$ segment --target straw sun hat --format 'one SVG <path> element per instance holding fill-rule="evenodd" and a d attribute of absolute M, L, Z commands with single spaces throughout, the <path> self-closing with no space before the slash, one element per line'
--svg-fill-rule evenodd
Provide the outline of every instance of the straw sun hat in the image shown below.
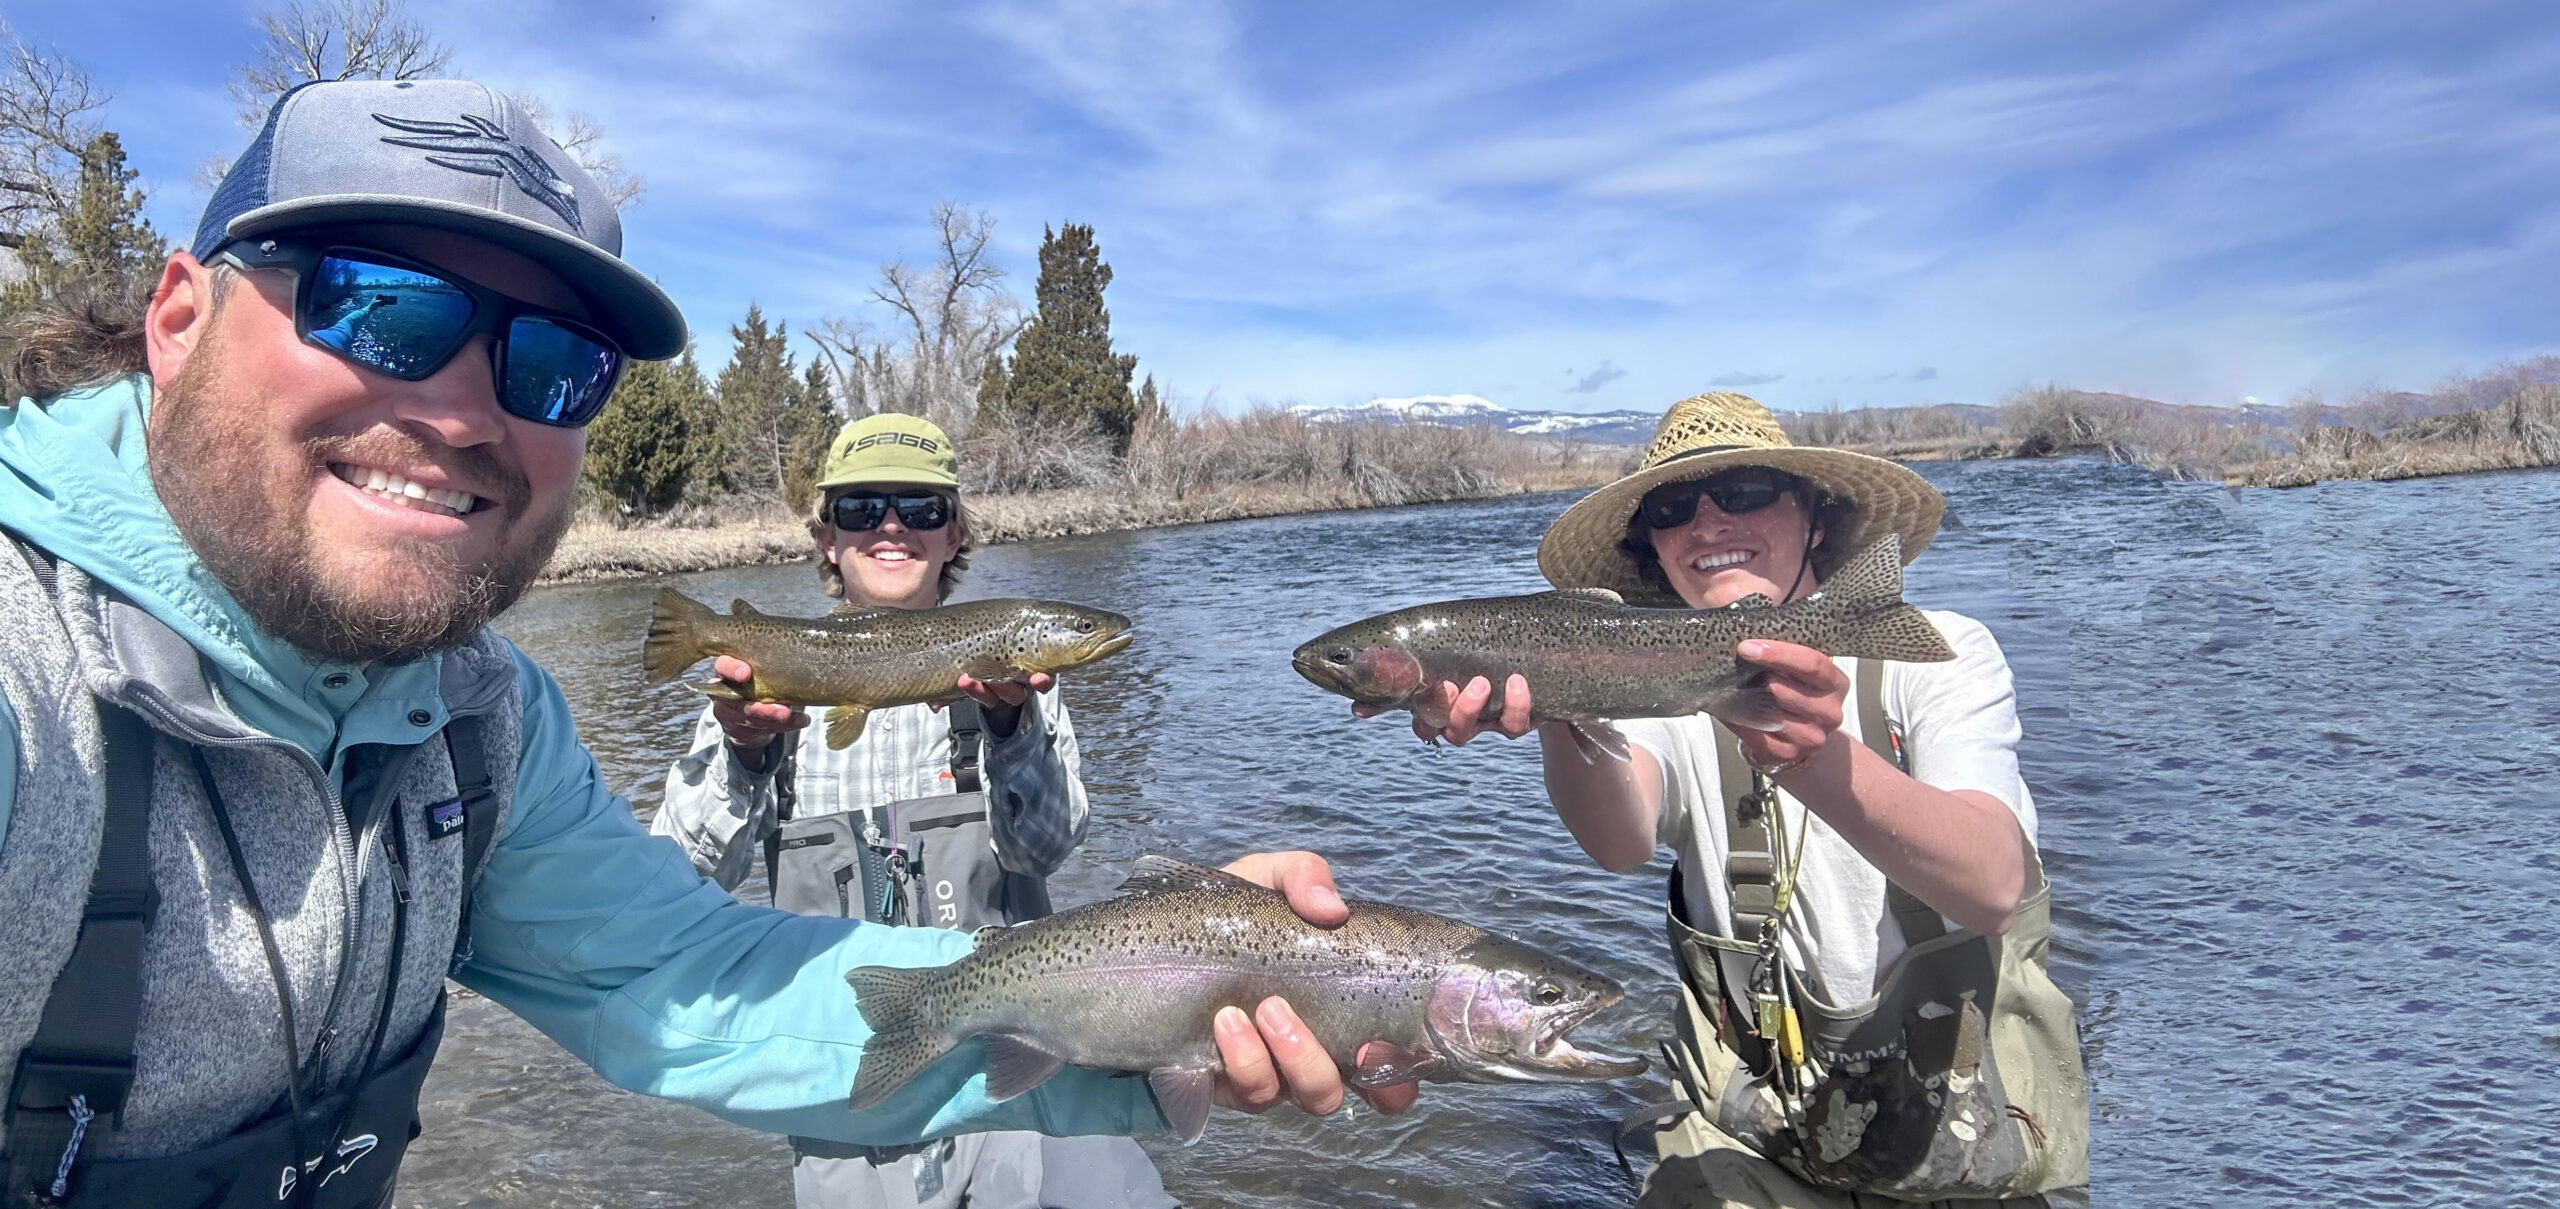
<path fill-rule="evenodd" d="M 1888 534 L 1899 534 L 1902 559 L 1907 564 L 1929 544 L 1945 511 L 1943 497 L 1916 473 L 1892 461 L 1838 449 L 1794 446 L 1773 416 L 1759 402 L 1737 393 L 1713 392 L 1683 400 L 1669 408 L 1637 470 L 1578 501 L 1552 524 L 1540 542 L 1538 562 L 1546 578 L 1559 589 L 1598 587 L 1616 591 L 1633 603 L 1679 604 L 1642 578 L 1636 564 L 1619 546 L 1644 494 L 1662 483 L 1699 478 L 1734 466 L 1764 466 L 1791 473 L 1849 508 L 1846 523 L 1835 523 L 1814 556 L 1814 574 L 1827 578 L 1838 565 Z"/>

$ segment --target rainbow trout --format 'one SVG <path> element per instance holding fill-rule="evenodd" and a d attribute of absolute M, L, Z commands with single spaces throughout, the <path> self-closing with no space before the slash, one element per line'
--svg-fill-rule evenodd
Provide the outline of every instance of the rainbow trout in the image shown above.
<path fill-rule="evenodd" d="M 1326 1045 L 1348 1082 L 1368 1089 L 1411 1080 L 1495 1083 L 1609 1079 L 1641 1073 L 1646 1062 L 1577 1049 L 1566 1034 L 1623 995 L 1622 987 L 1599 974 L 1464 923 L 1419 911 L 1351 898 L 1349 922 L 1331 931 L 1303 922 L 1280 893 L 1219 871 L 1151 855 L 1141 859 L 1118 897 L 1013 927 L 985 929 L 975 950 L 948 967 L 862 967 L 845 975 L 871 1029 L 849 1102 L 855 1112 L 875 1106 L 966 1039 L 984 1040 L 987 1096 L 1000 1102 L 1038 1087 L 1066 1064 L 1146 1073 L 1160 1108 L 1186 1142 L 1204 1129 L 1219 1058 L 1212 1017 L 1229 1004 L 1251 1013 L 1266 996 L 1281 995 Z M 1386 1043 L 1365 1066 L 1355 1056 L 1370 1040 Z"/>
<path fill-rule="evenodd" d="M 1120 651 L 1131 642 L 1131 621 L 1121 614 L 1060 602 L 1024 599 L 988 600 L 917 610 L 846 605 L 819 619 L 767 616 L 738 599 L 725 617 L 669 588 L 659 590 L 642 659 L 649 683 L 669 682 L 705 656 L 730 655 L 752 664 L 756 675 L 746 693 L 719 679 L 691 686 L 711 697 L 828 706 L 825 741 L 830 749 L 847 748 L 859 737 L 872 710 L 905 704 L 956 701 L 958 675 L 993 681 L 1073 668 Z"/>
<path fill-rule="evenodd" d="M 1704 711 L 1739 727 L 1773 731 L 1779 716 L 1763 670 L 1741 660 L 1735 649 L 1743 639 L 1767 639 L 1810 646 L 1831 655 L 1912 662 L 1946 662 L 1956 655 L 1921 611 L 1902 601 L 1899 538 L 1890 535 L 1849 561 L 1815 595 L 1781 606 L 1756 593 L 1725 608 L 1698 610 L 1631 607 L 1606 588 L 1577 589 L 1514 597 L 1466 599 L 1412 607 L 1339 627 L 1296 648 L 1295 669 L 1320 687 L 1369 705 L 1408 709 L 1444 680 L 1462 686 L 1483 675 L 1494 688 L 1483 717 L 1499 717 L 1510 673 L 1526 677 L 1534 718 L 1570 722 L 1585 757 L 1628 758 L 1622 737 L 1583 725 L 1614 718 L 1677 717 Z"/>

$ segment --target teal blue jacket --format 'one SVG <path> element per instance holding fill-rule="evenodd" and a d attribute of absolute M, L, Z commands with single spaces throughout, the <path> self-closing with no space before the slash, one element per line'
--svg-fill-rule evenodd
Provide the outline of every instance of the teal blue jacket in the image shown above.
<path fill-rule="evenodd" d="M 844 1108 L 868 1033 L 842 975 L 855 966 L 946 964 L 968 950 L 968 936 L 934 928 L 894 928 L 746 907 L 697 874 L 677 844 L 642 829 L 627 802 L 607 790 L 554 680 L 518 651 L 524 723 L 515 801 L 473 901 L 471 959 L 457 980 L 521 1015 L 617 1086 L 686 1102 L 755 1129 L 874 1145 L 997 1128 L 1122 1135 L 1165 1128 L 1144 1082 L 1071 1067 L 1035 1092 L 998 1105 L 985 1098 L 980 1044 L 969 1042 L 880 1106 L 857 1117 Z M 150 385 L 133 376 L 51 400 L 0 409 L 0 524 L 120 592 L 194 645 L 225 702 L 248 724 L 303 748 L 324 764 L 356 744 L 416 742 L 415 709 L 444 721 L 437 659 L 400 667 L 327 665 L 258 630 L 198 561 L 155 496 L 143 454 Z M 4 843 L 20 760 L 17 719 L 0 698 L 0 843 Z M 343 689 L 322 687 L 336 671 L 350 676 Z"/>

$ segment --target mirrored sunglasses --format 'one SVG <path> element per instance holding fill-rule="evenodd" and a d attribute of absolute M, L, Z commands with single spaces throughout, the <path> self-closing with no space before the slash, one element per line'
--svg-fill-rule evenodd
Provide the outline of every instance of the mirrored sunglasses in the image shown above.
<path fill-rule="evenodd" d="M 295 326 L 301 339 L 354 364 L 405 381 L 422 381 L 444 368 L 474 334 L 492 334 L 492 377 L 500 406 L 512 416 L 556 427 L 580 427 L 591 421 L 611 395 L 627 360 L 616 344 L 595 329 L 398 256 L 360 247 L 312 245 L 260 238 L 227 245 L 215 258 L 245 270 L 279 269 L 295 273 Z"/>

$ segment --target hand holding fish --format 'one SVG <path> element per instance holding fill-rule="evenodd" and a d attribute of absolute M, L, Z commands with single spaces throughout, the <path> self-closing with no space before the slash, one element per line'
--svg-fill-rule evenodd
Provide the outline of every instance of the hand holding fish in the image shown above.
<path fill-rule="evenodd" d="M 1329 1115 L 1340 1108 L 1344 1086 L 1339 1069 L 1323 1044 L 1315 1040 L 1286 1000 L 1275 995 L 1262 1001 L 1251 1020 L 1237 1007 L 1222 1008 L 1213 1023 L 1224 1066 L 1212 1096 L 1217 1105 L 1257 1115 L 1288 1099 L 1310 1114 Z M 1252 854 L 1224 866 L 1224 871 L 1281 892 L 1299 917 L 1322 928 L 1338 927 L 1349 919 L 1349 908 L 1339 895 L 1327 861 L 1309 851 Z M 1373 1090 L 1352 1088 L 1374 1107 L 1389 1114 L 1405 1111 L 1418 1098 L 1418 1083 L 1410 1081 Z M 1363 1063 L 1384 1046 L 1374 1042 L 1360 1050 Z"/>
<path fill-rule="evenodd" d="M 743 695 L 737 699 L 713 697 L 712 712 L 727 739 L 744 762 L 760 766 L 763 752 L 779 734 L 807 727 L 809 716 L 799 707 L 779 703 L 745 699 Z M 720 679 L 737 687 L 742 694 L 753 684 L 754 668 L 745 660 L 725 655 L 715 658 L 712 671 Z"/>
<path fill-rule="evenodd" d="M 1747 761 L 1763 772 L 1796 770 L 1822 752 L 1843 723 L 1851 682 L 1827 654 L 1812 647 L 1779 641 L 1754 639 L 1738 643 L 1737 654 L 1744 662 L 1767 671 L 1764 686 L 1775 705 L 1773 730 L 1730 726 Z"/>
<path fill-rule="evenodd" d="M 1494 686 L 1486 676 L 1476 676 L 1463 687 L 1449 681 L 1442 681 L 1410 706 L 1412 728 L 1417 737 L 1434 744 L 1443 739 L 1461 747 L 1478 735 L 1490 730 L 1514 739 L 1525 737 L 1539 724 L 1531 712 L 1531 694 L 1526 678 L 1516 673 L 1508 676 L 1499 708 L 1488 716 L 1487 707 L 1493 700 Z M 1400 707 L 1353 701 L 1352 712 L 1356 718 L 1374 717 Z"/>

